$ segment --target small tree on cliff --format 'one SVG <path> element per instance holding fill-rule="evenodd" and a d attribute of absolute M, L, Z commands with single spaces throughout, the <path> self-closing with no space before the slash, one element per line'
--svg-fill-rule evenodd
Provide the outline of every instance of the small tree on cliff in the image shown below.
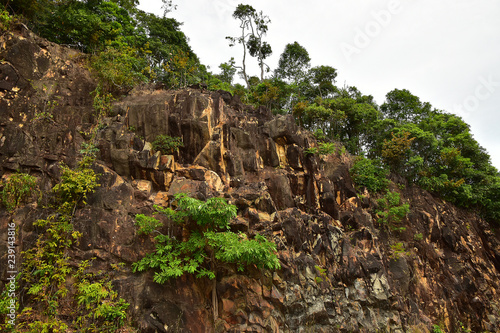
<path fill-rule="evenodd" d="M 154 229 L 162 225 L 156 218 L 138 214 L 136 218 L 140 233 L 148 234 L 155 231 L 159 234 L 155 237 L 156 245 L 156 251 L 147 255 L 132 266 L 134 272 L 146 270 L 150 268 L 155 268 L 154 281 L 163 284 L 170 279 L 179 277 L 186 273 L 193 274 L 198 278 L 207 277 L 213 281 L 212 288 L 212 297 L 214 322 L 218 314 L 218 309 L 216 289 L 216 275 L 218 266 L 222 263 L 236 264 L 238 271 L 242 271 L 246 265 L 255 265 L 259 268 L 279 269 L 280 265 L 277 257 L 275 244 L 266 240 L 263 236 L 257 234 L 253 239 L 248 239 L 246 234 L 229 231 L 229 221 L 236 216 L 236 206 L 228 204 L 223 198 L 211 198 L 204 202 L 190 197 L 185 194 L 179 194 L 174 197 L 178 205 L 176 210 L 155 206 L 156 210 L 180 225 L 183 229 L 183 240 L 178 240 L 168 235 L 164 235 Z"/>

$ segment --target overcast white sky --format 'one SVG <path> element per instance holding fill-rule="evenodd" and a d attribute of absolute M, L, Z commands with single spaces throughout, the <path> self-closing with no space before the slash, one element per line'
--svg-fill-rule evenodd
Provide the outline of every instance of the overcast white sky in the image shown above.
<path fill-rule="evenodd" d="M 337 85 L 354 85 L 365 94 L 372 94 L 379 105 L 384 102 L 386 93 L 396 88 L 408 90 L 425 102 L 430 102 L 434 107 L 460 115 L 470 126 L 475 138 L 491 155 L 493 164 L 500 170 L 500 0 L 255 0 L 173 0 L 178 9 L 166 15 L 183 22 L 182 31 L 189 37 L 191 46 L 203 64 L 210 66 L 212 72 L 219 73 L 218 65 L 234 56 L 237 63 L 241 61 L 242 52 L 241 46 L 229 47 L 225 37 L 240 35 L 238 21 L 232 18 L 232 13 L 239 3 L 249 4 L 271 18 L 267 39 L 273 50 L 273 55 L 267 60 L 270 67 L 275 69 L 286 44 L 296 41 L 307 49 L 313 66 L 328 65 L 338 70 Z M 140 8 L 162 16 L 161 0 L 141 0 Z M 251 71 L 250 75 L 259 75 L 256 65 Z M 257 63 L 252 57 L 249 62 Z"/>

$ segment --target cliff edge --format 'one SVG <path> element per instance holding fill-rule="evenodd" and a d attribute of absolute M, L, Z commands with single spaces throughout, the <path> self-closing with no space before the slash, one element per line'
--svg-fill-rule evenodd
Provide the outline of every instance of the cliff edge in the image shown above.
<path fill-rule="evenodd" d="M 99 118 L 94 109 L 91 93 L 97 85 L 84 65 L 84 57 L 77 52 L 43 40 L 20 26 L 13 33 L 4 33 L 0 40 L 0 171 L 5 180 L 17 170 L 36 176 L 41 191 L 48 193 L 61 177 L 60 161 L 74 167 L 90 129 L 96 127 L 97 161 L 92 168 L 99 174 L 99 186 L 75 212 L 72 224 L 82 235 L 78 245 L 72 246 L 69 255 L 76 260 L 95 259 L 90 270 L 108 273 L 118 294 L 130 304 L 127 314 L 130 325 L 142 332 L 427 332 L 436 324 L 450 332 L 469 329 L 475 332 L 500 331 L 500 241 L 487 223 L 474 213 L 460 209 L 416 187 L 408 186 L 394 179 L 390 186 L 411 208 L 404 221 L 405 231 L 395 233 L 378 221 L 376 197 L 367 192 L 359 195 L 348 172 L 354 158 L 340 149 L 327 156 L 306 153 L 305 149 L 318 145 L 313 136 L 299 128 L 291 116 L 273 116 L 266 108 L 254 109 L 225 92 L 205 92 L 198 89 L 168 90 L 138 89 L 114 103 L 105 118 Z M 229 266 L 221 268 L 217 275 L 219 318 L 214 324 L 211 314 L 211 282 L 186 275 L 163 285 L 154 282 L 152 273 L 133 273 L 130 265 L 154 249 L 152 238 L 138 235 L 134 223 L 135 213 L 153 214 L 153 205 L 168 206 L 173 195 L 183 192 L 202 200 L 219 195 L 238 207 L 238 216 L 231 223 L 231 229 L 253 235 L 257 232 L 276 244 L 282 269 L 273 273 L 252 268 L 240 273 Z M 38 229 L 32 226 L 43 210 L 42 204 L 32 201 L 13 211 L 0 210 L 1 250 L 0 269 L 3 286 L 7 281 L 7 228 L 13 222 L 17 227 L 16 253 L 18 262 L 22 262 L 21 253 L 34 245 Z M 151 144 L 159 134 L 181 138 L 185 146 L 169 156 L 154 151 Z M 164 220 L 162 229 L 180 233 L 173 221 Z"/>

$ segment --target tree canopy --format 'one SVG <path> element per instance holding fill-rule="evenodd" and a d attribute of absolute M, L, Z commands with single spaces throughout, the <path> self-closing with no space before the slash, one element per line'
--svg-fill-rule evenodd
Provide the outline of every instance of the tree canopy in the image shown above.
<path fill-rule="evenodd" d="M 309 68 L 311 59 L 310 60 L 309 54 L 306 49 L 297 42 L 292 43 L 294 44 L 287 44 L 283 52 L 280 57 L 278 65 L 274 73 L 276 77 L 286 80 L 289 82 L 293 82 L 297 83 L 302 79 Z"/>

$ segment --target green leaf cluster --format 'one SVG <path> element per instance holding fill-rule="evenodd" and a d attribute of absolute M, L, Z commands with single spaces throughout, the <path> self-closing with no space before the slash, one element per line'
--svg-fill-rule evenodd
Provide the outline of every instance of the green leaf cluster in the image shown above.
<path fill-rule="evenodd" d="M 401 241 L 390 246 L 393 253 L 392 253 L 390 257 L 393 259 L 399 259 L 402 255 L 406 255 L 408 253 L 405 248 L 404 244 Z"/>
<path fill-rule="evenodd" d="M 94 282 L 89 281 L 87 278 L 83 278 L 76 286 L 77 290 L 75 297 L 82 315 L 78 316 L 75 322 L 80 332 L 113 332 L 123 326 L 126 316 L 126 311 L 129 305 L 122 298 L 118 298 L 117 294 L 112 288 L 111 281 L 98 280 Z"/>
<path fill-rule="evenodd" d="M 377 208 L 376 214 L 378 221 L 385 224 L 389 226 L 391 230 L 401 232 L 407 229 L 400 225 L 402 221 L 408 214 L 410 210 L 410 207 L 408 203 L 403 203 L 398 192 L 388 191 L 385 196 L 377 200 L 378 210 Z"/>
<path fill-rule="evenodd" d="M 37 185 L 37 180 L 34 176 L 24 173 L 15 173 L 8 178 L 4 184 L 1 193 L 2 202 L 9 211 L 12 211 L 20 205 L 24 201 L 30 198 L 37 198 L 41 195 Z"/>
<path fill-rule="evenodd" d="M 60 184 L 55 185 L 51 194 L 55 197 L 54 205 L 46 208 L 47 217 L 38 220 L 33 224 L 39 236 L 32 247 L 21 253 L 22 259 L 22 271 L 20 275 L 20 282 L 26 292 L 22 299 L 22 310 L 17 315 L 16 326 L 20 331 L 63 332 L 73 331 L 93 333 L 102 332 L 116 332 L 124 323 L 128 304 L 112 290 L 111 282 L 105 277 L 98 277 L 88 272 L 89 261 L 78 262 L 68 256 L 68 250 L 78 242 L 81 234 L 74 230 L 72 221 L 79 201 L 84 199 L 98 186 L 96 173 L 84 164 L 80 163 L 75 171 L 64 166 Z M 0 323 L 0 329 L 7 329 L 7 323 Z M 75 304 L 75 307 L 68 307 L 68 304 Z"/>
<path fill-rule="evenodd" d="M 320 155 L 329 155 L 335 153 L 336 149 L 336 147 L 335 143 L 331 142 L 320 142 L 319 145 L 319 151 L 318 151 Z"/>
<path fill-rule="evenodd" d="M 61 167 L 62 171 L 61 182 L 53 187 L 52 191 L 53 191 L 61 202 L 71 203 L 75 203 L 82 199 L 85 202 L 87 195 L 91 193 L 95 188 L 99 186 L 97 182 L 98 176 L 95 171 L 81 164 L 74 170 L 63 164 Z"/>
<path fill-rule="evenodd" d="M 151 233 L 157 229 L 158 228 L 162 226 L 162 223 L 155 218 L 150 216 L 147 216 L 143 214 L 137 214 L 135 217 L 135 224 L 137 228 L 138 226 L 138 232 L 137 232 L 139 235 L 144 234 L 146 235 Z"/>
<path fill-rule="evenodd" d="M 5 31 L 9 29 L 12 22 L 15 21 L 15 17 L 11 16 L 7 10 L 4 9 L 6 8 L 0 8 L 0 32 Z"/>
<path fill-rule="evenodd" d="M 155 151 L 159 151 L 164 155 L 172 154 L 177 151 L 178 151 L 179 147 L 183 147 L 184 145 L 181 137 L 172 137 L 168 135 L 165 135 L 161 134 L 156 137 L 152 144 Z"/>
<path fill-rule="evenodd" d="M 444 332 L 440 326 L 438 325 L 433 325 L 432 328 L 432 333 L 444 333 Z"/>
<path fill-rule="evenodd" d="M 367 190 L 374 193 L 378 192 L 382 192 L 386 190 L 389 184 L 389 180 L 386 178 L 389 172 L 383 165 L 380 161 L 362 157 L 359 157 L 356 161 L 350 171 L 351 176 L 355 184 L 359 187 L 366 187 Z"/>
<path fill-rule="evenodd" d="M 327 274 L 327 273 L 326 269 L 320 266 L 316 265 L 314 266 L 319 274 L 320 275 L 315 277 L 315 282 L 318 284 L 326 280 L 327 281 L 329 281 L 330 280 Z"/>
<path fill-rule="evenodd" d="M 97 154 L 100 150 L 92 143 L 83 142 L 81 146 L 80 153 L 81 154 L 85 157 L 92 158 L 90 159 L 95 159 L 97 155 Z"/>
<path fill-rule="evenodd" d="M 247 235 L 229 231 L 229 221 L 236 216 L 236 207 L 227 203 L 223 198 L 211 198 L 204 202 L 183 194 L 178 194 L 175 198 L 177 205 L 177 209 L 156 207 L 157 210 L 179 224 L 190 235 L 186 239 L 178 240 L 168 235 L 159 234 L 155 237 L 156 251 L 147 255 L 131 267 L 136 271 L 155 270 L 154 281 L 158 283 L 164 283 L 170 279 L 180 277 L 186 273 L 194 275 L 198 278 L 205 277 L 215 279 L 218 265 L 222 263 L 236 264 L 238 270 L 243 270 L 245 266 L 254 265 L 260 268 L 279 269 L 280 265 L 277 257 L 275 244 L 266 240 L 263 236 L 257 234 L 253 239 L 248 239 Z M 148 218 L 148 226 L 158 225 L 154 218 Z M 138 215 L 135 220 L 145 220 L 144 216 Z M 143 221 L 138 224 L 144 225 Z"/>
<path fill-rule="evenodd" d="M 332 142 L 320 142 L 317 147 L 310 147 L 305 149 L 304 151 L 306 155 L 315 155 L 313 154 L 327 155 L 334 154 L 336 151 L 336 144 Z"/>

